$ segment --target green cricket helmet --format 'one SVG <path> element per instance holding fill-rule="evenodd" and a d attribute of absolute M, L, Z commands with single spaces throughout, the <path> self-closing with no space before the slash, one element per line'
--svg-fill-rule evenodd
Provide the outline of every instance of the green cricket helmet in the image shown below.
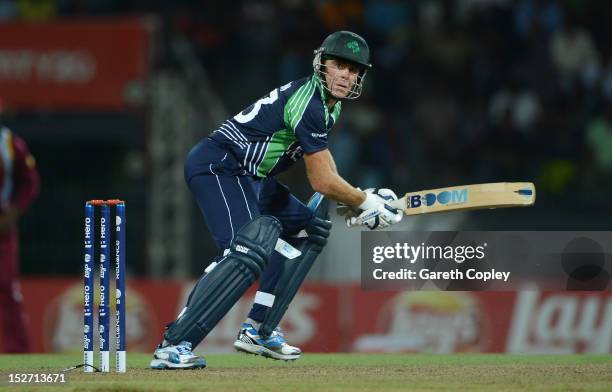
<path fill-rule="evenodd" d="M 337 58 L 359 65 L 361 69 L 357 80 L 354 84 L 346 97 L 340 98 L 333 96 L 337 99 L 354 99 L 360 96 L 363 88 L 363 83 L 367 70 L 371 68 L 370 57 L 370 50 L 365 40 L 357 34 L 347 31 L 337 31 L 326 37 L 320 47 L 314 51 L 315 56 L 313 62 L 314 73 L 319 76 L 325 90 L 331 95 L 331 91 L 328 87 L 326 82 L 324 61 L 329 58 Z"/>

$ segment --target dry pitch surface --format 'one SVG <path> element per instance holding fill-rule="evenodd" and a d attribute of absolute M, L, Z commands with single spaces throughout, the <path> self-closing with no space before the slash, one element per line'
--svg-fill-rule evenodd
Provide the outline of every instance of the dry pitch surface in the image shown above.
<path fill-rule="evenodd" d="M 143 354 L 128 354 L 128 374 L 83 374 L 82 369 L 66 372 L 66 384 L 41 385 L 8 383 L 9 373 L 57 373 L 63 368 L 79 363 L 81 355 L 37 354 L 33 355 L 0 355 L 0 391 L 56 391 L 189 391 L 284 391 L 441 391 L 445 390 L 472 391 L 540 390 L 545 391 L 612 391 L 612 355 L 580 355 L 542 356 L 469 354 L 445 355 L 339 354 L 308 354 L 296 362 L 278 362 L 258 357 L 235 354 L 207 356 L 208 368 L 202 370 L 180 371 L 157 371 L 146 368 L 151 356 Z"/>

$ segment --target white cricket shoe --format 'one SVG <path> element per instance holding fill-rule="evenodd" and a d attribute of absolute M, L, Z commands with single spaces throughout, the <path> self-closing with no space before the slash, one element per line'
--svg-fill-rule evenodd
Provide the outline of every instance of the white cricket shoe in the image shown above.
<path fill-rule="evenodd" d="M 150 366 L 153 369 L 200 369 L 206 367 L 206 362 L 204 358 L 201 358 L 191 352 L 192 347 L 190 342 L 184 341 L 176 345 L 168 345 L 164 346 L 160 345 L 155 351 Z"/>
<path fill-rule="evenodd" d="M 239 351 L 262 356 L 278 360 L 296 360 L 300 358 L 302 352 L 300 348 L 289 345 L 279 327 L 277 327 L 269 338 L 263 339 L 259 336 L 258 331 L 248 322 L 243 323 L 237 338 L 233 346 Z"/>

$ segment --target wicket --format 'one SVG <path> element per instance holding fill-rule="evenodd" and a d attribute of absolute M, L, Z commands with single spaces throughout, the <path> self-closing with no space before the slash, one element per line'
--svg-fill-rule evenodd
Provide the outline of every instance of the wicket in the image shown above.
<path fill-rule="evenodd" d="M 116 330 L 116 372 L 121 373 L 126 372 L 125 318 L 125 202 L 120 200 L 89 200 L 85 204 L 84 239 L 85 254 L 84 259 L 84 335 L 83 339 L 84 361 L 84 372 L 92 372 L 96 369 L 93 364 L 94 360 L 93 331 L 94 327 L 95 253 L 95 208 L 100 207 L 100 236 L 99 241 L 100 257 L 99 262 L 100 266 L 99 283 L 98 327 L 100 362 L 100 372 L 110 372 L 110 366 L 109 334 L 110 328 L 110 308 L 109 304 L 111 288 L 109 279 L 111 251 L 110 243 L 112 226 L 111 217 L 111 208 L 115 207 L 115 277 L 116 299 L 115 308 Z"/>

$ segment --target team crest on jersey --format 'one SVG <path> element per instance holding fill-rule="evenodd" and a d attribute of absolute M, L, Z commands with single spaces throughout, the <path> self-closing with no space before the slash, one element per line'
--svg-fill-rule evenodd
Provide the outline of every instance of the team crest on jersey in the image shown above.
<path fill-rule="evenodd" d="M 360 48 L 358 42 L 354 40 L 349 42 L 346 45 L 347 48 L 352 50 L 354 54 L 356 54 L 360 52 Z"/>

